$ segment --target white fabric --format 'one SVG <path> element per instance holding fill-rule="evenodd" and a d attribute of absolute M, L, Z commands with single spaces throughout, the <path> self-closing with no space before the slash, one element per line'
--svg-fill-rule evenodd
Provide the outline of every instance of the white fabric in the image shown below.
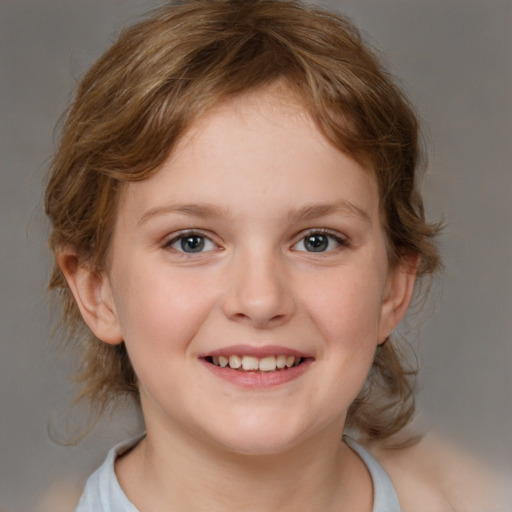
<path fill-rule="evenodd" d="M 139 512 L 137 508 L 128 500 L 117 479 L 114 469 L 114 465 L 116 458 L 120 456 L 134 446 L 144 436 L 138 436 L 137 438 L 126 441 L 117 445 L 111 449 L 102 465 L 91 475 L 87 481 L 86 485 L 75 512 Z"/>
<path fill-rule="evenodd" d="M 126 496 L 119 483 L 115 474 L 114 465 L 116 459 L 135 445 L 142 438 L 140 437 L 124 442 L 114 447 L 109 453 L 103 464 L 90 476 L 75 512 L 139 512 Z M 369 470 L 373 482 L 374 494 L 374 501 L 373 512 L 401 512 L 397 496 L 391 480 L 385 471 L 375 459 L 360 445 L 350 438 L 344 437 L 345 443 L 358 454 Z"/>
<path fill-rule="evenodd" d="M 401 512 L 399 502 L 393 485 L 387 473 L 382 467 L 370 454 L 367 450 L 350 438 L 346 436 L 344 438 L 345 443 L 356 452 L 366 465 L 372 478 L 374 497 L 373 512 Z"/>

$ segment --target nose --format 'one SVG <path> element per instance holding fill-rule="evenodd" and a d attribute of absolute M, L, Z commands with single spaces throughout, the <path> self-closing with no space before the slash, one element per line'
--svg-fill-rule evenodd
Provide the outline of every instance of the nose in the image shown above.
<path fill-rule="evenodd" d="M 281 264 L 278 257 L 270 253 L 264 254 L 260 251 L 251 253 L 239 254 L 230 266 L 226 279 L 227 291 L 223 300 L 223 311 L 228 318 L 234 321 L 250 324 L 259 329 L 276 327 L 285 323 L 291 318 L 295 310 L 295 301 L 293 296 L 290 276 L 286 269 L 286 265 Z"/>

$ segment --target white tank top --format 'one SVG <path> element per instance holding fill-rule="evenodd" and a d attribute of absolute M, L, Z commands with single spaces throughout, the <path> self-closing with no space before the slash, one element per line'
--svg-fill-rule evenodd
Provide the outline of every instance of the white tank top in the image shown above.
<path fill-rule="evenodd" d="M 371 476 L 373 487 L 373 508 L 372 512 L 401 512 L 401 510 L 396 492 L 392 483 L 387 473 L 368 451 L 359 444 L 347 436 L 344 436 L 344 442 L 357 453 L 365 464 Z"/>
<path fill-rule="evenodd" d="M 140 512 L 129 500 L 122 489 L 115 474 L 114 465 L 116 459 L 135 445 L 144 436 L 138 436 L 137 438 L 117 445 L 111 450 L 103 464 L 90 476 L 75 512 Z M 401 512 L 397 496 L 391 480 L 385 471 L 375 459 L 360 444 L 345 436 L 343 441 L 358 454 L 368 469 L 373 483 L 373 512 Z"/>

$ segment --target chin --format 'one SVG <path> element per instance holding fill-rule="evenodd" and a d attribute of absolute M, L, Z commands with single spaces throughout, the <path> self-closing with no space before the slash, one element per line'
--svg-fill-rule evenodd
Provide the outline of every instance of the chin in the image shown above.
<path fill-rule="evenodd" d="M 260 436 L 257 438 L 245 439 L 234 439 L 229 442 L 227 440 L 224 444 L 225 448 L 232 453 L 245 456 L 270 456 L 282 454 L 290 450 L 300 443 L 296 440 L 282 438 L 282 436 Z"/>
<path fill-rule="evenodd" d="M 221 425 L 216 435 L 212 433 L 212 439 L 216 438 L 218 443 L 230 452 L 242 455 L 258 456 L 267 456 L 281 454 L 286 452 L 299 445 L 310 437 L 304 429 L 298 428 L 299 426 L 289 422 L 285 423 L 274 418 L 266 418 L 261 416 L 253 421 L 246 421 L 238 422 L 233 419 L 229 420 L 229 425 Z"/>

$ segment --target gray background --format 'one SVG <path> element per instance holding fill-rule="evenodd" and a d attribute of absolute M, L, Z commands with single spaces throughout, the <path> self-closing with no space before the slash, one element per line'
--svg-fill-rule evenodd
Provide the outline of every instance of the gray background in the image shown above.
<path fill-rule="evenodd" d="M 512 310 L 512 149 L 512 2 L 495 0 L 354 0 L 344 2 L 333 0 L 329 3 L 351 16 L 382 52 L 419 109 L 431 147 L 430 170 L 424 184 L 431 219 L 443 214 L 449 226 L 440 241 L 447 268 L 422 315 L 410 319 L 409 326 L 421 326 L 420 334 L 413 337 L 418 347 L 422 373 L 419 397 L 424 424 L 437 430 L 497 467 L 510 471 L 512 464 Z M 70 97 L 77 78 L 107 46 L 121 26 L 133 22 L 138 15 L 159 2 L 147 0 L 0 0 L 0 168 L 0 510 L 10 512 L 58 509 L 47 495 L 50 485 L 78 485 L 101 459 L 109 446 L 137 430 L 137 421 L 127 413 L 118 415 L 111 426 L 102 425 L 78 447 L 62 447 L 50 441 L 47 431 L 48 420 L 63 430 L 73 390 L 67 378 L 70 366 L 57 345 L 51 343 L 51 323 L 45 288 L 50 262 L 45 239 L 47 229 L 41 207 L 42 183 L 55 142 L 53 128 Z"/>

